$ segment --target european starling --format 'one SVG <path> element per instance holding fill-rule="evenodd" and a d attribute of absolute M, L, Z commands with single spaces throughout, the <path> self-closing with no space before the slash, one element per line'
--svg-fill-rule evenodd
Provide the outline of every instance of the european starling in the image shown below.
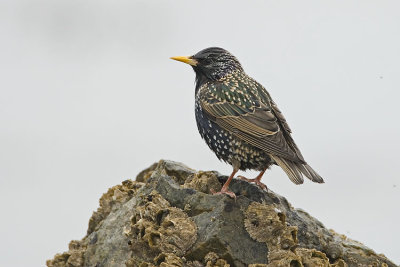
<path fill-rule="evenodd" d="M 246 74 L 238 60 L 230 53 L 222 48 L 212 47 L 203 50 L 192 56 L 186 57 L 174 57 L 170 58 L 192 65 L 196 75 L 195 96 L 195 113 L 197 125 L 200 135 L 218 158 L 232 165 L 234 170 L 218 194 L 227 194 L 235 198 L 235 193 L 228 190 L 229 184 L 238 170 L 254 169 L 261 172 L 255 179 L 248 179 L 241 176 L 239 178 L 255 183 L 262 188 L 267 188 L 260 180 L 265 171 L 273 164 L 278 165 L 285 171 L 290 180 L 296 184 L 303 184 L 303 174 L 315 183 L 324 183 L 322 177 L 313 170 L 306 162 L 291 136 L 291 130 L 288 125 L 285 118 L 265 88 Z"/>

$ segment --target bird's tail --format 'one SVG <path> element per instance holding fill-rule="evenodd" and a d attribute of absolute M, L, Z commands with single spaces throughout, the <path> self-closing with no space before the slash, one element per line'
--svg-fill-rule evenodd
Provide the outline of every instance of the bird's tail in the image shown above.
<path fill-rule="evenodd" d="M 293 183 L 297 184 L 301 184 L 304 182 L 303 175 L 304 175 L 312 181 L 318 183 L 324 183 L 324 181 L 322 177 L 316 172 L 307 164 L 298 163 L 279 157 L 275 156 L 271 156 L 275 161 L 285 172 Z"/>

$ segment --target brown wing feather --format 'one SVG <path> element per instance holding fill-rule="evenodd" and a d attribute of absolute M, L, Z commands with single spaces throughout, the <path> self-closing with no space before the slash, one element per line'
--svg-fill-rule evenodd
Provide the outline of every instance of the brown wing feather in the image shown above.
<path fill-rule="evenodd" d="M 257 106 L 247 107 L 234 102 L 220 101 L 209 95 L 202 98 L 201 105 L 206 114 L 221 127 L 233 133 L 241 139 L 271 154 L 297 162 L 305 162 L 300 152 L 290 136 L 289 128 L 283 116 L 278 109 L 274 110 L 272 105 L 263 102 L 261 98 L 255 99 L 248 99 L 248 103 L 257 103 Z"/>

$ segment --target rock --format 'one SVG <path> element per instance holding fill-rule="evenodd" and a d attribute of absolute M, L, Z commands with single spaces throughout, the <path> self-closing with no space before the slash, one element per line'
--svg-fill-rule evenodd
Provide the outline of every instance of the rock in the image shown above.
<path fill-rule="evenodd" d="M 211 195 L 210 190 L 218 191 L 227 177 L 214 172 L 196 171 L 180 163 L 162 160 L 139 173 L 135 181 L 128 180 L 109 189 L 100 199 L 100 206 L 90 219 L 87 235 L 81 241 L 71 241 L 68 252 L 58 254 L 51 260 L 47 260 L 47 266 L 120 266 L 137 267 L 164 266 L 209 267 L 246 266 L 256 267 L 291 266 L 334 266 L 338 267 L 359 266 L 395 267 L 396 265 L 381 254 L 377 254 L 372 250 L 358 242 L 325 228 L 323 224 L 302 210 L 293 208 L 285 198 L 270 191 L 262 191 L 258 187 L 244 181 L 233 179 L 230 188 L 237 196 L 236 200 L 224 195 Z"/>

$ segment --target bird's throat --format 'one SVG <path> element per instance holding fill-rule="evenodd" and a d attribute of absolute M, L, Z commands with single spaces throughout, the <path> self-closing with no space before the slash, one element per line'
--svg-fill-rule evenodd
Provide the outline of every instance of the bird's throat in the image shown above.
<path fill-rule="evenodd" d="M 211 80 L 207 77 L 207 76 L 202 73 L 203 72 L 197 71 L 195 70 L 196 75 L 195 82 L 195 93 L 197 94 L 198 91 L 201 86 L 207 82 Z"/>

